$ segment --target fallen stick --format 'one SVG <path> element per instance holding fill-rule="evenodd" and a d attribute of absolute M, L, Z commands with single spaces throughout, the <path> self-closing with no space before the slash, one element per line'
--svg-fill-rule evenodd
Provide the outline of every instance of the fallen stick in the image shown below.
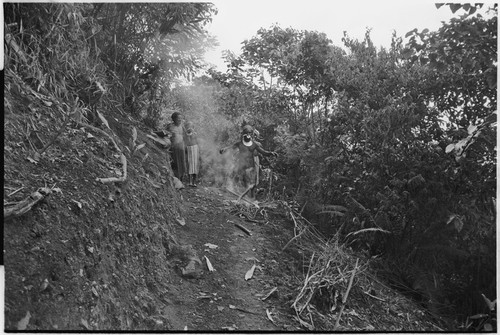
<path fill-rule="evenodd" d="M 256 204 L 251 202 L 245 199 L 242 199 L 242 200 L 251 205 L 256 207 L 257 208 L 261 208 Z M 233 194 L 234 195 L 240 197 L 238 196 L 240 195 L 235 192 L 231 190 L 226 187 L 225 189 L 229 192 Z"/>
<path fill-rule="evenodd" d="M 237 201 L 239 201 L 255 186 L 253 185 L 252 185 L 248 187 L 239 197 Z"/>
<path fill-rule="evenodd" d="M 122 177 L 116 178 L 118 177 L 100 178 L 96 178 L 96 180 L 101 182 L 103 183 L 120 182 L 124 182 L 127 178 L 127 162 L 126 158 L 122 152 L 121 154 L 121 159 L 123 170 L 123 172 Z"/>
<path fill-rule="evenodd" d="M 109 138 L 116 150 L 121 153 L 122 152 L 121 150 L 116 143 L 112 136 L 103 130 L 95 127 L 91 125 L 79 121 L 75 122 L 79 125 L 92 130 L 100 133 L 104 135 Z"/>
<path fill-rule="evenodd" d="M 351 276 L 348 287 L 345 294 L 342 299 L 342 306 L 337 318 L 334 328 L 335 331 L 339 326 L 341 316 L 345 307 L 345 304 L 347 300 L 347 298 L 351 289 L 355 274 L 358 266 L 359 258 L 356 261 L 355 267 Z"/>
<path fill-rule="evenodd" d="M 381 298 L 375 296 L 370 294 L 371 293 L 365 292 L 364 293 L 373 298 L 384 302 L 386 301 L 385 299 Z"/>
<path fill-rule="evenodd" d="M 287 248 L 289 244 L 300 236 L 306 231 L 309 226 L 307 226 L 298 234 L 296 234 L 298 227 L 297 221 L 296 220 L 293 214 L 293 211 L 290 211 L 290 214 L 293 220 L 294 224 L 294 237 L 282 248 L 282 252 L 283 251 Z"/>
<path fill-rule="evenodd" d="M 285 251 L 288 246 L 295 240 L 297 239 L 304 233 L 308 230 L 308 227 L 307 227 L 303 229 L 300 233 L 295 236 L 288 242 L 286 244 L 282 249 L 282 251 Z"/>
<path fill-rule="evenodd" d="M 42 200 L 47 196 L 52 193 L 52 190 L 48 188 L 42 187 L 36 191 L 31 194 L 26 198 L 15 205 L 9 208 L 4 208 L 4 220 L 8 220 L 8 219 L 22 215 L 29 211 L 35 205 Z"/>
<path fill-rule="evenodd" d="M 277 291 L 277 287 L 274 287 L 266 296 L 261 299 L 263 301 L 267 300 L 273 293 Z"/>
<path fill-rule="evenodd" d="M 305 290 L 309 281 L 313 276 L 310 277 L 309 275 L 311 271 L 311 267 L 315 254 L 315 252 L 314 251 L 309 262 L 308 270 L 306 276 L 306 280 L 305 278 L 304 284 L 299 294 L 296 298 L 296 299 L 292 305 L 297 314 L 297 316 L 300 320 L 299 314 L 302 312 L 303 308 L 302 309 L 299 307 L 297 305 L 302 295 L 302 294 Z M 299 308 L 300 310 L 300 311 L 298 310 Z"/>
<path fill-rule="evenodd" d="M 251 314 L 258 315 L 262 315 L 259 313 L 254 312 L 238 307 L 235 306 L 235 307 L 231 309 L 239 310 L 239 311 Z"/>
<path fill-rule="evenodd" d="M 7 195 L 7 197 L 9 197 L 17 193 L 23 189 L 24 189 L 24 186 L 22 186 L 22 187 L 18 189 Z"/>
<path fill-rule="evenodd" d="M 235 223 L 235 226 L 239 228 L 243 231 L 250 236 L 252 235 L 250 231 L 251 230 L 249 230 L 243 226 L 237 223 Z"/>

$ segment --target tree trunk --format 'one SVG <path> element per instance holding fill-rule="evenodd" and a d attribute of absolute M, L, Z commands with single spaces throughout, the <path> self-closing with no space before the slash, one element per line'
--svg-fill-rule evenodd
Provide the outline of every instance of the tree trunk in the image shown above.
<path fill-rule="evenodd" d="M 315 104 L 311 103 L 309 105 L 310 112 L 311 126 L 311 138 L 315 144 L 316 141 L 316 133 L 314 117 L 314 105 Z"/>

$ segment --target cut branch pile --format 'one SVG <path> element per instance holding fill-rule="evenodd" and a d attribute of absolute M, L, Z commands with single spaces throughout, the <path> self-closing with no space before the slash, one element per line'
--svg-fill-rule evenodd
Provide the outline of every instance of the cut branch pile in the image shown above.
<path fill-rule="evenodd" d="M 353 256 L 343 250 L 335 238 L 323 245 L 323 250 L 318 253 L 313 253 L 309 263 L 307 273 L 299 293 L 293 302 L 292 306 L 296 313 L 296 316 L 301 325 L 311 330 L 315 329 L 313 318 L 314 314 L 318 314 L 323 316 L 319 311 L 329 314 L 337 312 L 336 317 L 335 328 L 338 328 L 350 291 L 356 288 L 362 271 L 362 266 L 358 266 L 358 259 L 355 261 Z M 358 278 L 355 283 L 354 278 Z"/>

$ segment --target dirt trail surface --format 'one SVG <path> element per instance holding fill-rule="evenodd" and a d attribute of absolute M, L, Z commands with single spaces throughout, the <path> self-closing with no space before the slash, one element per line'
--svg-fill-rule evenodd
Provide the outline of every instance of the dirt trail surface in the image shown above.
<path fill-rule="evenodd" d="M 235 201 L 235 196 L 222 189 L 202 187 L 181 190 L 187 214 L 184 226 L 178 225 L 175 231 L 181 245 L 190 245 L 196 250 L 201 261 L 200 272 L 195 272 L 196 279 L 185 279 L 180 274 L 175 290 L 170 292 L 172 301 L 176 302 L 166 308 L 171 316 L 172 326 L 176 329 L 201 330 L 289 330 L 300 329 L 295 321 L 291 320 L 290 308 L 281 304 L 279 297 L 285 293 L 286 286 L 280 285 L 280 290 L 275 290 L 271 296 L 263 301 L 266 295 L 286 279 L 286 275 L 279 275 L 279 262 L 283 263 L 283 257 L 279 254 L 276 238 L 279 233 L 278 229 L 268 222 L 251 222 L 228 213 Z M 255 264 L 255 269 L 251 278 L 246 281 L 245 276 Z M 215 270 L 209 272 L 206 261 L 207 258 Z M 247 229 L 250 235 L 236 225 Z"/>

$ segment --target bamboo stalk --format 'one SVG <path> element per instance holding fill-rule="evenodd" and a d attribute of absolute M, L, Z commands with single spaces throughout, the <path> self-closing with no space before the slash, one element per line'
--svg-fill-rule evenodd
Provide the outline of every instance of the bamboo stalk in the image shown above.
<path fill-rule="evenodd" d="M 312 262 L 315 255 L 314 251 L 313 254 L 311 257 L 309 264 L 308 270 L 304 284 L 297 298 L 292 305 L 297 312 L 296 305 L 297 303 L 305 289 L 306 288 L 310 278 L 309 275 L 311 268 Z"/>

